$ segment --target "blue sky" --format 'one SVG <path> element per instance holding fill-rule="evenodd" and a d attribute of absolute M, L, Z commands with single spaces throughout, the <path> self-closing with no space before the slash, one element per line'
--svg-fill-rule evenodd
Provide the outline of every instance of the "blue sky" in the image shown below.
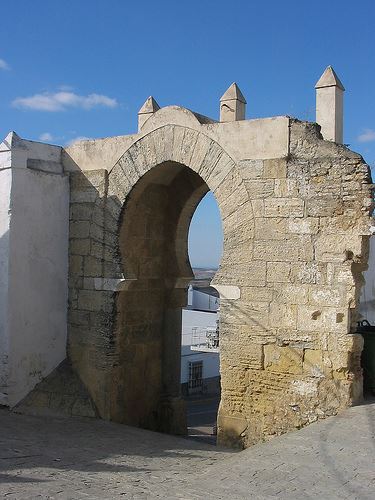
<path fill-rule="evenodd" d="M 184 1 L 168 0 L 131 2 L 124 0 L 20 0 L 3 5 L 0 39 L 0 135 L 5 136 L 11 129 L 26 138 L 61 144 L 65 144 L 79 137 L 99 137 L 132 133 L 137 130 L 137 111 L 151 93 L 160 105 L 179 104 L 214 118 L 218 117 L 220 96 L 233 81 L 237 82 L 248 101 L 247 118 L 288 114 L 303 119 L 314 120 L 315 95 L 314 84 L 328 64 L 333 65 L 345 87 L 345 121 L 344 142 L 364 156 L 368 163 L 375 164 L 375 45 L 373 28 L 375 16 L 375 2 L 371 0 L 314 0 L 275 0 L 249 1 L 194 0 Z M 217 264 L 219 240 L 215 242 L 211 234 L 218 234 L 220 223 L 212 198 L 207 197 L 205 210 L 194 220 L 203 227 L 191 241 L 191 247 L 199 249 L 192 263 L 199 266 Z"/>

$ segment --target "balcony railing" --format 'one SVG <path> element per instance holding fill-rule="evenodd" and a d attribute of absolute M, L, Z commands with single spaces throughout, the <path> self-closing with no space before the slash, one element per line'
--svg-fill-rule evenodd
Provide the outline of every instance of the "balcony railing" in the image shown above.
<path fill-rule="evenodd" d="M 191 350 L 195 351 L 206 352 L 219 352 L 219 331 L 217 327 L 208 327 L 204 328 L 194 327 L 192 329 L 192 335 Z"/>

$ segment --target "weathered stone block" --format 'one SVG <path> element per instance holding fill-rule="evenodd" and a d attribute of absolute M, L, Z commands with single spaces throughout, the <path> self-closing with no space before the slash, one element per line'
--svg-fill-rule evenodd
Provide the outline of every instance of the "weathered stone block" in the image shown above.
<path fill-rule="evenodd" d="M 286 159 L 282 158 L 283 159 L 276 159 L 264 160 L 264 175 L 263 173 L 264 178 L 271 178 L 278 179 L 285 178 L 287 173 L 287 164 Z"/>
<path fill-rule="evenodd" d="M 240 286 L 244 284 L 246 285 L 250 283 L 254 286 L 264 286 L 266 283 L 266 263 L 262 261 L 255 261 L 255 260 L 246 264 L 223 263 L 220 268 L 214 279 L 214 284 L 233 285 Z"/>
<path fill-rule="evenodd" d="M 93 186 L 91 189 L 77 190 L 72 191 L 71 193 L 71 197 L 70 199 L 71 203 L 94 203 L 99 197 L 99 195 L 97 191 Z"/>
<path fill-rule="evenodd" d="M 113 304 L 111 298 L 112 300 L 112 293 L 110 292 L 99 291 L 85 290 L 80 290 L 78 297 L 78 306 L 81 311 L 101 311 L 108 312 L 112 311 Z"/>
<path fill-rule="evenodd" d="M 246 419 L 242 416 L 224 415 L 223 412 L 220 412 L 218 422 L 218 436 L 221 442 L 225 446 L 236 448 L 243 448 L 243 442 L 242 438 L 247 428 L 248 424 Z"/>
<path fill-rule="evenodd" d="M 246 302 L 271 302 L 273 295 L 273 288 L 250 286 L 252 287 L 241 286 L 241 295 L 242 299 Z"/>
<path fill-rule="evenodd" d="M 115 220 L 119 218 L 121 213 L 122 207 L 122 205 L 118 199 L 114 197 L 107 198 L 107 199 L 105 207 L 105 213 L 114 218 Z"/>
<path fill-rule="evenodd" d="M 263 160 L 243 160 L 239 162 L 239 168 L 241 175 L 242 179 L 246 180 L 253 179 L 258 179 L 262 178 L 263 174 Z"/>
<path fill-rule="evenodd" d="M 69 272 L 70 276 L 77 276 L 75 275 L 82 276 L 83 274 L 83 256 L 71 255 L 69 258 Z"/>
<path fill-rule="evenodd" d="M 84 311 L 80 311 L 78 310 L 74 311 L 70 310 L 68 315 L 70 324 L 73 325 L 78 326 L 89 327 L 90 319 L 89 313 Z"/>
<path fill-rule="evenodd" d="M 256 199 L 258 198 L 263 199 L 272 196 L 274 193 L 274 180 L 265 180 L 255 179 L 253 180 L 245 180 L 245 185 L 248 195 L 250 199 Z"/>
<path fill-rule="evenodd" d="M 258 199 L 254 199 L 256 200 L 251 200 L 252 210 L 253 208 L 253 213 L 254 217 L 264 217 L 264 210 L 265 212 L 264 204 L 264 200 Z"/>
<path fill-rule="evenodd" d="M 288 222 L 288 230 L 290 233 L 301 234 L 317 234 L 319 227 L 319 219 L 312 217 L 308 217 L 306 218 L 300 218 L 290 219 Z"/>
<path fill-rule="evenodd" d="M 84 257 L 84 275 L 88 277 L 100 277 L 102 273 L 102 269 L 103 265 L 102 260 L 92 256 L 88 256 Z"/>
<path fill-rule="evenodd" d="M 71 239 L 70 242 L 70 251 L 72 255 L 80 255 L 84 256 L 90 254 L 90 249 L 91 241 L 88 237 L 87 239 Z"/>
<path fill-rule="evenodd" d="M 302 236 L 300 238 L 296 238 L 285 240 L 277 240 L 255 241 L 254 244 L 254 258 L 260 258 L 265 261 L 279 261 L 283 262 L 304 261 L 310 261 L 313 257 L 313 247 L 311 241 L 308 239 L 303 239 Z"/>
<path fill-rule="evenodd" d="M 341 335 L 328 336 L 326 345 L 326 349 L 330 352 L 354 352 L 361 353 L 363 348 L 364 342 L 362 334 L 339 334 Z"/>
<path fill-rule="evenodd" d="M 98 225 L 93 222 L 91 222 L 89 228 L 89 233 L 91 238 L 97 241 L 102 241 L 104 237 L 104 229 L 103 227 Z M 110 232 L 109 231 L 106 223 L 106 232 Z"/>
<path fill-rule="evenodd" d="M 289 304 L 306 304 L 308 301 L 308 295 L 309 289 L 308 285 L 296 284 L 283 284 L 277 286 L 274 296 L 274 300 L 277 302 Z"/>
<path fill-rule="evenodd" d="M 255 238 L 259 240 L 277 240 L 286 238 L 286 220 L 282 218 L 255 218 Z"/>
<path fill-rule="evenodd" d="M 326 269 L 327 265 L 325 264 L 314 262 L 296 262 L 291 266 L 291 270 L 290 277 L 291 281 L 296 283 L 313 284 L 324 284 L 326 281 Z"/>
<path fill-rule="evenodd" d="M 269 318 L 270 326 L 274 328 L 288 328 L 295 329 L 297 325 L 297 306 L 295 305 L 273 302 L 271 302 L 270 307 L 270 313 Z"/>
<path fill-rule="evenodd" d="M 112 170 L 109 175 L 109 183 L 108 190 L 113 198 L 117 198 L 120 203 L 123 203 L 132 188 L 132 182 L 124 174 L 124 172 L 120 165 L 116 165 Z"/>
<path fill-rule="evenodd" d="M 290 278 L 291 264 L 287 262 L 267 262 L 267 282 L 274 283 L 278 283 L 289 282 Z"/>
<path fill-rule="evenodd" d="M 102 169 L 102 170 L 88 170 L 77 172 L 72 172 L 70 175 L 70 185 L 72 191 L 86 189 L 93 187 L 98 187 L 102 185 L 105 181 L 107 174 L 106 170 Z"/>
<path fill-rule="evenodd" d="M 234 162 L 226 157 L 221 157 L 215 165 L 211 165 L 211 170 L 205 177 L 207 184 L 210 188 L 210 190 L 215 191 L 216 188 L 221 185 L 223 181 L 228 174 L 236 168 Z"/>
<path fill-rule="evenodd" d="M 338 285 L 335 287 L 330 287 L 328 285 L 324 286 L 311 286 L 309 294 L 309 301 L 312 305 L 323 306 L 321 307 L 343 306 L 348 305 L 347 292 L 345 287 Z"/>
<path fill-rule="evenodd" d="M 303 349 L 292 348 L 288 346 L 280 347 L 274 344 L 264 346 L 264 364 L 265 370 L 276 372 L 298 374 L 302 374 Z"/>
<path fill-rule="evenodd" d="M 302 331 L 319 331 L 347 333 L 349 328 L 348 321 L 348 310 L 343 308 L 325 307 L 300 305 L 298 308 L 298 318 L 297 327 Z"/>
<path fill-rule="evenodd" d="M 264 200 L 264 217 L 304 217 L 304 201 L 299 198 L 270 198 Z"/>
<path fill-rule="evenodd" d="M 89 236 L 90 232 L 90 223 L 87 221 L 71 221 L 69 228 L 69 234 L 70 238 L 86 238 Z"/>
<path fill-rule="evenodd" d="M 317 240 L 315 246 L 317 259 L 323 262 L 343 262 L 348 259 L 352 260 L 354 256 L 360 256 L 362 252 L 362 237 L 357 234 L 350 235 L 348 234 L 322 234 Z"/>
<path fill-rule="evenodd" d="M 297 181 L 294 179 L 275 179 L 274 193 L 276 198 L 293 197 L 297 197 L 299 194 Z"/>
<path fill-rule="evenodd" d="M 320 377 L 324 376 L 325 370 L 323 364 L 323 351 L 318 349 L 306 349 L 304 353 L 303 366 L 304 371 L 315 377 Z"/>
<path fill-rule="evenodd" d="M 254 332 L 253 328 L 246 325 L 237 326 L 237 331 L 241 331 L 241 339 L 237 335 L 237 340 L 239 349 L 235 351 L 229 347 L 231 341 L 229 337 L 224 335 L 224 342 L 223 347 L 225 354 L 226 363 L 232 366 L 235 366 L 239 373 L 244 369 L 254 369 L 263 370 L 263 353 L 262 342 L 253 342 L 253 338 Z"/>
<path fill-rule="evenodd" d="M 90 221 L 93 215 L 94 207 L 92 204 L 88 203 L 87 204 L 81 203 L 75 203 L 70 205 L 70 217 L 71 221 Z"/>
<path fill-rule="evenodd" d="M 268 326 L 269 306 L 269 302 L 259 302 L 247 303 L 242 300 L 238 300 L 235 305 L 231 303 L 228 305 L 231 307 L 226 307 L 226 300 L 222 300 L 221 302 L 223 310 L 225 310 L 225 322 L 231 324 L 237 324 L 246 325 L 256 330 L 266 330 Z"/>
<path fill-rule="evenodd" d="M 343 213 L 343 200 L 339 197 L 335 197 L 329 194 L 322 196 L 316 196 L 311 199 L 307 201 L 306 212 L 307 210 L 307 216 L 316 217 L 328 217 L 335 216 L 339 215 Z"/>
<path fill-rule="evenodd" d="M 230 182 L 222 182 L 218 189 L 214 191 L 215 197 L 221 209 L 221 213 L 223 218 L 225 218 L 236 211 L 238 207 L 244 204 L 248 201 L 248 195 L 243 181 L 237 177 Z"/>

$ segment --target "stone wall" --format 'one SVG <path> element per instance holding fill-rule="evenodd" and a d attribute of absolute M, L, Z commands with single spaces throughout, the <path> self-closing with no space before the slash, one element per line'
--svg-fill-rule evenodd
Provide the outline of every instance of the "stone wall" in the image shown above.
<path fill-rule="evenodd" d="M 314 125 L 291 121 L 290 154 L 288 158 L 253 163 L 253 179 L 244 181 L 251 196 L 255 220 L 254 239 L 245 258 L 257 266 L 257 272 L 250 275 L 244 265 L 242 273 L 233 277 L 233 282 L 241 283 L 241 298 L 234 303 L 222 300 L 220 340 L 222 383 L 222 398 L 219 416 L 219 436 L 222 442 L 233 444 L 239 441 L 246 446 L 279 433 L 311 423 L 318 418 L 330 415 L 359 400 L 362 394 L 362 379 L 360 363 L 362 336 L 348 333 L 355 330 L 361 274 L 367 263 L 368 213 L 371 203 L 369 170 L 360 156 L 342 146 L 320 140 L 319 129 Z"/>
<path fill-rule="evenodd" d="M 104 170 L 77 170 L 71 176 L 69 354 L 74 367 L 88 388 L 101 417 L 174 432 L 181 432 L 182 409 L 177 388 L 179 370 L 175 362 L 179 347 L 179 309 L 184 303 L 187 283 L 191 276 L 186 244 L 189 221 L 199 200 L 207 189 L 213 190 L 221 212 L 224 235 L 224 255 L 213 284 L 221 291 L 220 333 L 222 398 L 219 411 L 218 428 L 219 443 L 232 446 L 246 446 L 334 413 L 358 400 L 362 392 L 360 361 L 362 341 L 354 332 L 362 273 L 366 266 L 371 200 L 369 171 L 361 157 L 342 146 L 322 140 L 318 126 L 284 118 L 277 122 L 280 137 L 284 138 L 284 124 L 289 135 L 286 154 L 274 158 L 277 146 L 270 147 L 270 158 L 259 146 L 259 141 L 248 136 L 251 127 L 237 124 L 166 124 L 165 110 L 161 121 L 135 137 L 115 165 Z M 272 135 L 262 138 L 262 145 L 270 143 Z M 82 151 L 75 158 L 91 157 Z M 236 290 L 235 294 L 226 294 L 224 290 Z M 173 109 L 173 122 L 179 122 Z"/>

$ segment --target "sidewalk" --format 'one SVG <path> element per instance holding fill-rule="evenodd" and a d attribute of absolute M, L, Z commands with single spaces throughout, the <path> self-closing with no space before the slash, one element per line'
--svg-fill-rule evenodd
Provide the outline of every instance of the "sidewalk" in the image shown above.
<path fill-rule="evenodd" d="M 135 499 L 161 498 L 166 499 L 299 499 L 303 498 L 328 500 L 341 499 L 375 499 L 375 402 L 349 409 L 340 415 L 325 420 L 238 453 L 222 450 L 207 444 L 91 419 L 50 419 L 13 414 L 4 410 L 0 410 L 0 497 L 8 499 L 114 499 L 118 498 Z"/>

